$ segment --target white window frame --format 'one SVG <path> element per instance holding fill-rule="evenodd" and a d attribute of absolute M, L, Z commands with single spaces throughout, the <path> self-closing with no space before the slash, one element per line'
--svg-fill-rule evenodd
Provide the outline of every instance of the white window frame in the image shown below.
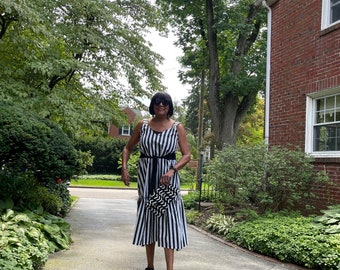
<path fill-rule="evenodd" d="M 121 129 L 121 134 L 119 135 L 125 136 L 129 136 L 131 135 L 130 130 L 131 130 L 130 126 L 122 126 Z"/>
<path fill-rule="evenodd" d="M 340 23 L 340 20 L 336 21 L 332 23 L 331 22 L 331 0 L 322 0 L 322 13 L 321 26 L 321 30 L 323 30 L 336 24 Z"/>
<path fill-rule="evenodd" d="M 336 158 L 340 157 L 340 151 L 314 151 L 313 147 L 314 141 L 314 129 L 316 105 L 316 99 L 329 96 L 335 95 L 340 93 L 340 87 L 331 89 L 311 94 L 306 96 L 306 119 L 305 142 L 305 152 L 316 158 Z"/>

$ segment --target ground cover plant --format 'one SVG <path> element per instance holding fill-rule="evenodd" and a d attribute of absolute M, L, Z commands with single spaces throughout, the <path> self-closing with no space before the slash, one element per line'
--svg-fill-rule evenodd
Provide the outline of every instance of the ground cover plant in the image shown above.
<path fill-rule="evenodd" d="M 325 210 L 321 210 L 321 213 L 323 213 L 323 215 L 315 218 L 314 221 L 316 223 L 326 232 L 324 233 L 333 234 L 340 234 L 340 205 L 336 205 L 334 206 L 330 206 Z"/>
<path fill-rule="evenodd" d="M 330 233 L 334 231 L 332 227 L 334 223 L 334 219 L 329 216 L 329 211 L 322 216 L 315 217 L 311 216 L 307 217 L 303 216 L 298 212 L 282 212 L 259 215 L 251 219 L 240 221 L 237 214 L 233 216 L 215 213 L 212 209 L 202 209 L 201 211 L 193 210 L 187 210 L 187 220 L 189 224 L 192 224 L 206 230 L 226 240 L 251 251 L 277 259 L 284 262 L 291 263 L 313 269 L 332 270 L 340 269 L 340 232 Z M 331 207 L 333 214 L 336 210 L 338 216 L 340 210 L 340 206 L 335 207 Z M 326 219 L 331 222 L 327 224 Z"/>
<path fill-rule="evenodd" d="M 48 254 L 68 248 L 71 242 L 70 225 L 61 218 L 52 215 L 42 211 L 42 208 L 34 212 L 26 210 L 20 211 L 15 211 L 11 209 L 4 209 L 0 211 L 0 269 L 12 270 L 17 269 L 24 269 L 28 270 L 39 269 L 44 265 L 48 258 Z M 1 201 L 1 206 L 7 206 L 12 203 Z"/>
<path fill-rule="evenodd" d="M 225 236 L 226 239 L 236 244 L 249 250 L 257 252 L 280 260 L 284 262 L 288 262 L 314 269 L 339 269 L 340 265 L 340 234 L 327 234 L 321 227 L 317 226 L 313 223 L 313 217 L 304 217 L 298 214 L 291 214 L 273 213 L 262 216 L 252 221 L 241 222 L 232 227 Z"/>

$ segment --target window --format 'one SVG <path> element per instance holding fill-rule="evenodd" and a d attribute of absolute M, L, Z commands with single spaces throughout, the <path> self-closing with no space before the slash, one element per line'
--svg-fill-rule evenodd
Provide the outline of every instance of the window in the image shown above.
<path fill-rule="evenodd" d="M 327 95 L 321 96 L 311 96 L 307 97 L 307 112 L 306 116 L 307 121 L 306 128 L 306 152 L 310 153 L 315 156 L 327 156 L 331 157 L 340 156 L 340 96 L 339 89 L 335 90 L 327 91 Z M 336 93 L 330 93 L 332 92 L 338 92 Z"/>
<path fill-rule="evenodd" d="M 321 28 L 324 29 L 329 27 L 335 24 L 340 23 L 340 0 L 322 0 L 322 19 Z"/>
<path fill-rule="evenodd" d="M 314 151 L 340 151 L 340 94 L 338 95 L 321 98 L 315 100 L 316 104 L 314 132 Z"/>
<path fill-rule="evenodd" d="M 124 126 L 119 129 L 119 134 L 125 136 L 130 136 L 132 132 L 132 130 L 131 126 Z"/>
<path fill-rule="evenodd" d="M 331 15 L 330 22 L 332 23 L 336 22 L 340 20 L 340 0 L 331 0 Z"/>

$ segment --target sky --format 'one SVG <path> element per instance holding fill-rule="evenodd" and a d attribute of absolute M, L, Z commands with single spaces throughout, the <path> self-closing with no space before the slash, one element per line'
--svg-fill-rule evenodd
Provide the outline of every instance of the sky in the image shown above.
<path fill-rule="evenodd" d="M 177 48 L 173 43 L 175 39 L 174 35 L 170 32 L 168 38 L 162 37 L 156 32 L 152 32 L 148 37 L 148 39 L 153 45 L 151 49 L 164 57 L 164 61 L 162 65 L 158 67 L 159 71 L 164 74 L 163 82 L 162 80 L 164 86 L 167 87 L 167 91 L 171 96 L 174 101 L 180 103 L 182 99 L 186 98 L 188 95 L 188 89 L 190 89 L 190 85 L 182 85 L 178 77 L 178 72 L 180 69 L 180 65 L 177 60 L 178 57 L 182 55 L 181 49 Z"/>

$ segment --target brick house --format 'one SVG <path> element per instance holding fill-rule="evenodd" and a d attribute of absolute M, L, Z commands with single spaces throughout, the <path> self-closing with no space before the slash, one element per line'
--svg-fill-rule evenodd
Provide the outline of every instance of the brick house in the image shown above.
<path fill-rule="evenodd" d="M 268 45 L 266 107 L 266 125 L 265 137 L 269 145 L 279 145 L 283 146 L 289 144 L 297 145 L 315 158 L 315 167 L 320 170 L 326 169 L 330 177 L 337 185 L 316 187 L 317 193 L 322 196 L 320 200 L 312 202 L 318 209 L 327 205 L 340 204 L 340 0 L 267 0 L 268 16 Z"/>
<path fill-rule="evenodd" d="M 128 124 L 124 126 L 120 127 L 117 127 L 112 124 L 109 125 L 109 127 L 108 132 L 110 137 L 116 138 L 129 139 L 132 133 L 133 127 L 134 122 L 142 118 L 142 115 L 140 111 L 132 109 L 128 107 L 125 107 L 121 110 L 127 115 L 128 119 Z"/>

